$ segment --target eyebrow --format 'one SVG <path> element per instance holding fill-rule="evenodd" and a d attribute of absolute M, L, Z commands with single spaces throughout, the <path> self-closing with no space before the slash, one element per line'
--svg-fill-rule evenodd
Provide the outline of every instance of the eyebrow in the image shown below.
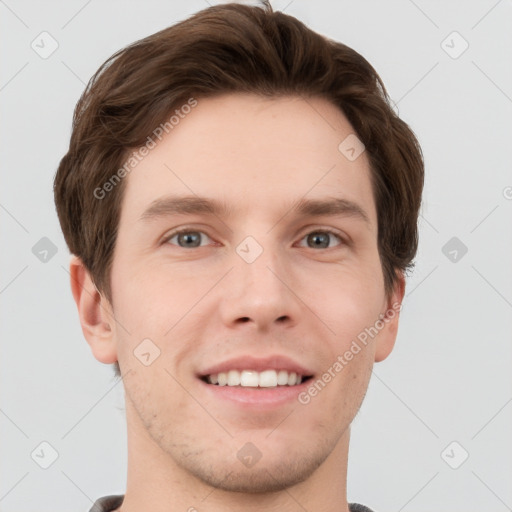
<path fill-rule="evenodd" d="M 226 204 L 210 198 L 195 196 L 166 196 L 153 201 L 140 217 L 139 221 L 149 221 L 172 215 L 186 215 L 203 214 L 228 218 L 233 216 L 234 210 Z M 369 216 L 361 206 L 354 202 L 343 198 L 309 199 L 302 198 L 292 206 L 288 213 L 292 212 L 300 216 L 338 216 L 355 217 L 370 225 Z"/>

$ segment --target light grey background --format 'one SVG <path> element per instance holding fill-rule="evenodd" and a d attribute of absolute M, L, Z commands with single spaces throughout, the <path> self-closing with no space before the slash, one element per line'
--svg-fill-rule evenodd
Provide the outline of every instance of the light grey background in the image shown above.
<path fill-rule="evenodd" d="M 389 358 L 376 366 L 366 399 L 353 424 L 347 497 L 381 511 L 464 512 L 512 510 L 512 313 L 512 143 L 512 53 L 512 2 L 503 1 L 326 1 L 273 1 L 274 8 L 295 16 L 315 30 L 347 44 L 363 54 L 379 72 L 402 117 L 418 135 L 426 160 L 426 185 L 420 225 L 421 242 L 416 268 L 409 280 L 397 345 Z M 0 511 L 86 511 L 99 496 L 125 492 L 127 455 L 122 383 L 113 378 L 113 369 L 95 361 L 82 335 L 69 284 L 69 254 L 61 234 L 53 204 L 52 183 L 56 168 L 69 143 L 72 110 L 89 78 L 106 58 L 123 46 L 185 18 L 208 5 L 205 1 L 48 1 L 0 0 L 1 68 L 0 82 L 2 179 L 0 193 L 1 252 L 0 257 L 1 398 L 0 419 L 1 436 Z M 44 440 L 58 452 L 58 459 L 47 469 L 42 469 L 30 455 Z M 45 60 L 30 47 L 33 40 L 38 45 L 45 30 L 58 42 L 58 49 Z M 43 236 L 55 243 L 57 254 L 42 263 L 31 250 Z M 456 246 L 441 250 L 454 236 L 469 249 L 465 255 Z M 470 456 L 457 470 L 448 465 L 458 465 L 465 450 Z M 47 459 L 52 449 L 42 446 Z"/>

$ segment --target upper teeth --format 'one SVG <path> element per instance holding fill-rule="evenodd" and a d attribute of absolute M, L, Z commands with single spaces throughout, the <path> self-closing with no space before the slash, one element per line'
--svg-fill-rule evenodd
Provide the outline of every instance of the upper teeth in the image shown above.
<path fill-rule="evenodd" d="M 302 380 L 302 376 L 294 372 L 289 372 L 285 370 L 267 370 L 260 372 L 252 370 L 245 370 L 241 371 L 235 370 L 231 370 L 227 372 L 221 372 L 217 374 L 212 374 L 207 377 L 210 384 L 216 384 L 223 386 L 262 387 L 275 387 L 279 385 L 287 385 L 291 386 L 300 384 Z"/>

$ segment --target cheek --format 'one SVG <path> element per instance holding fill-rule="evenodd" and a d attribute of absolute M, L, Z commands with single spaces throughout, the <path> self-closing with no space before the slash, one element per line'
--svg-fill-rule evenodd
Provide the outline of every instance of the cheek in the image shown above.
<path fill-rule="evenodd" d="M 181 311 L 188 301 L 187 297 L 195 295 L 190 281 L 183 278 L 182 273 L 167 269 L 159 269 L 149 261 L 138 265 L 129 265 L 121 260 L 112 272 L 112 291 L 118 318 L 126 323 L 127 330 L 139 332 L 150 328 L 153 334 L 160 336 L 173 325 L 174 318 Z"/>
<path fill-rule="evenodd" d="M 116 338 L 118 342 L 118 355 L 119 361 L 124 370 L 134 367 L 134 371 L 140 364 L 136 359 L 138 353 L 141 358 L 142 354 L 149 353 L 151 358 L 157 361 L 160 356 L 165 332 L 173 325 L 172 308 L 168 307 L 167 298 L 162 296 L 162 289 L 149 273 L 135 272 L 133 268 L 129 269 L 124 267 L 118 261 L 118 266 L 112 272 L 112 290 L 114 310 L 116 321 Z"/>
<path fill-rule="evenodd" d="M 385 297 L 383 280 L 380 274 L 374 270 L 366 271 L 351 268 L 347 268 L 314 280 L 314 284 L 309 286 L 308 299 L 315 307 L 319 317 L 331 328 L 333 335 L 340 343 L 358 335 L 364 329 L 375 323 L 380 313 Z"/>
<path fill-rule="evenodd" d="M 366 280 L 363 273 L 347 273 L 339 276 L 338 283 L 335 279 L 325 280 L 322 287 L 316 287 L 309 296 L 314 303 L 318 304 L 317 315 L 329 329 L 322 329 L 326 333 L 321 356 L 322 366 L 327 373 L 326 380 L 331 379 L 333 383 L 330 387 L 333 401 L 344 400 L 344 407 L 339 411 L 350 410 L 359 406 L 363 398 L 371 373 L 375 356 L 375 340 L 368 335 L 368 331 L 379 318 L 385 294 L 382 281 L 374 276 Z"/>
<path fill-rule="evenodd" d="M 149 264 L 139 269 L 132 267 L 124 270 L 120 264 L 114 275 L 112 290 L 114 302 L 114 313 L 117 321 L 116 336 L 119 342 L 118 353 L 121 365 L 124 359 L 124 368 L 129 368 L 140 363 L 132 356 L 149 351 L 151 355 L 158 354 L 154 364 L 157 367 L 168 368 L 172 371 L 181 361 L 187 346 L 194 347 L 189 341 L 200 337 L 201 326 L 205 326 L 211 316 L 212 310 L 205 311 L 206 300 L 198 305 L 198 300 L 211 288 L 213 279 L 218 279 L 217 274 L 210 272 L 209 278 L 203 279 L 192 272 L 179 271 L 175 268 L 153 266 Z"/>

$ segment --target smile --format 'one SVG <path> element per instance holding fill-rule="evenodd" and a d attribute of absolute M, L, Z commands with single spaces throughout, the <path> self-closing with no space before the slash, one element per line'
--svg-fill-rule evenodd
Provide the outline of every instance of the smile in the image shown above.
<path fill-rule="evenodd" d="M 264 371 L 248 370 L 231 370 L 207 375 L 204 380 L 208 383 L 214 385 L 221 386 L 261 388 L 269 388 L 281 386 L 294 386 L 300 384 L 310 376 L 303 376 L 294 372 L 283 370 L 269 369 Z"/>

